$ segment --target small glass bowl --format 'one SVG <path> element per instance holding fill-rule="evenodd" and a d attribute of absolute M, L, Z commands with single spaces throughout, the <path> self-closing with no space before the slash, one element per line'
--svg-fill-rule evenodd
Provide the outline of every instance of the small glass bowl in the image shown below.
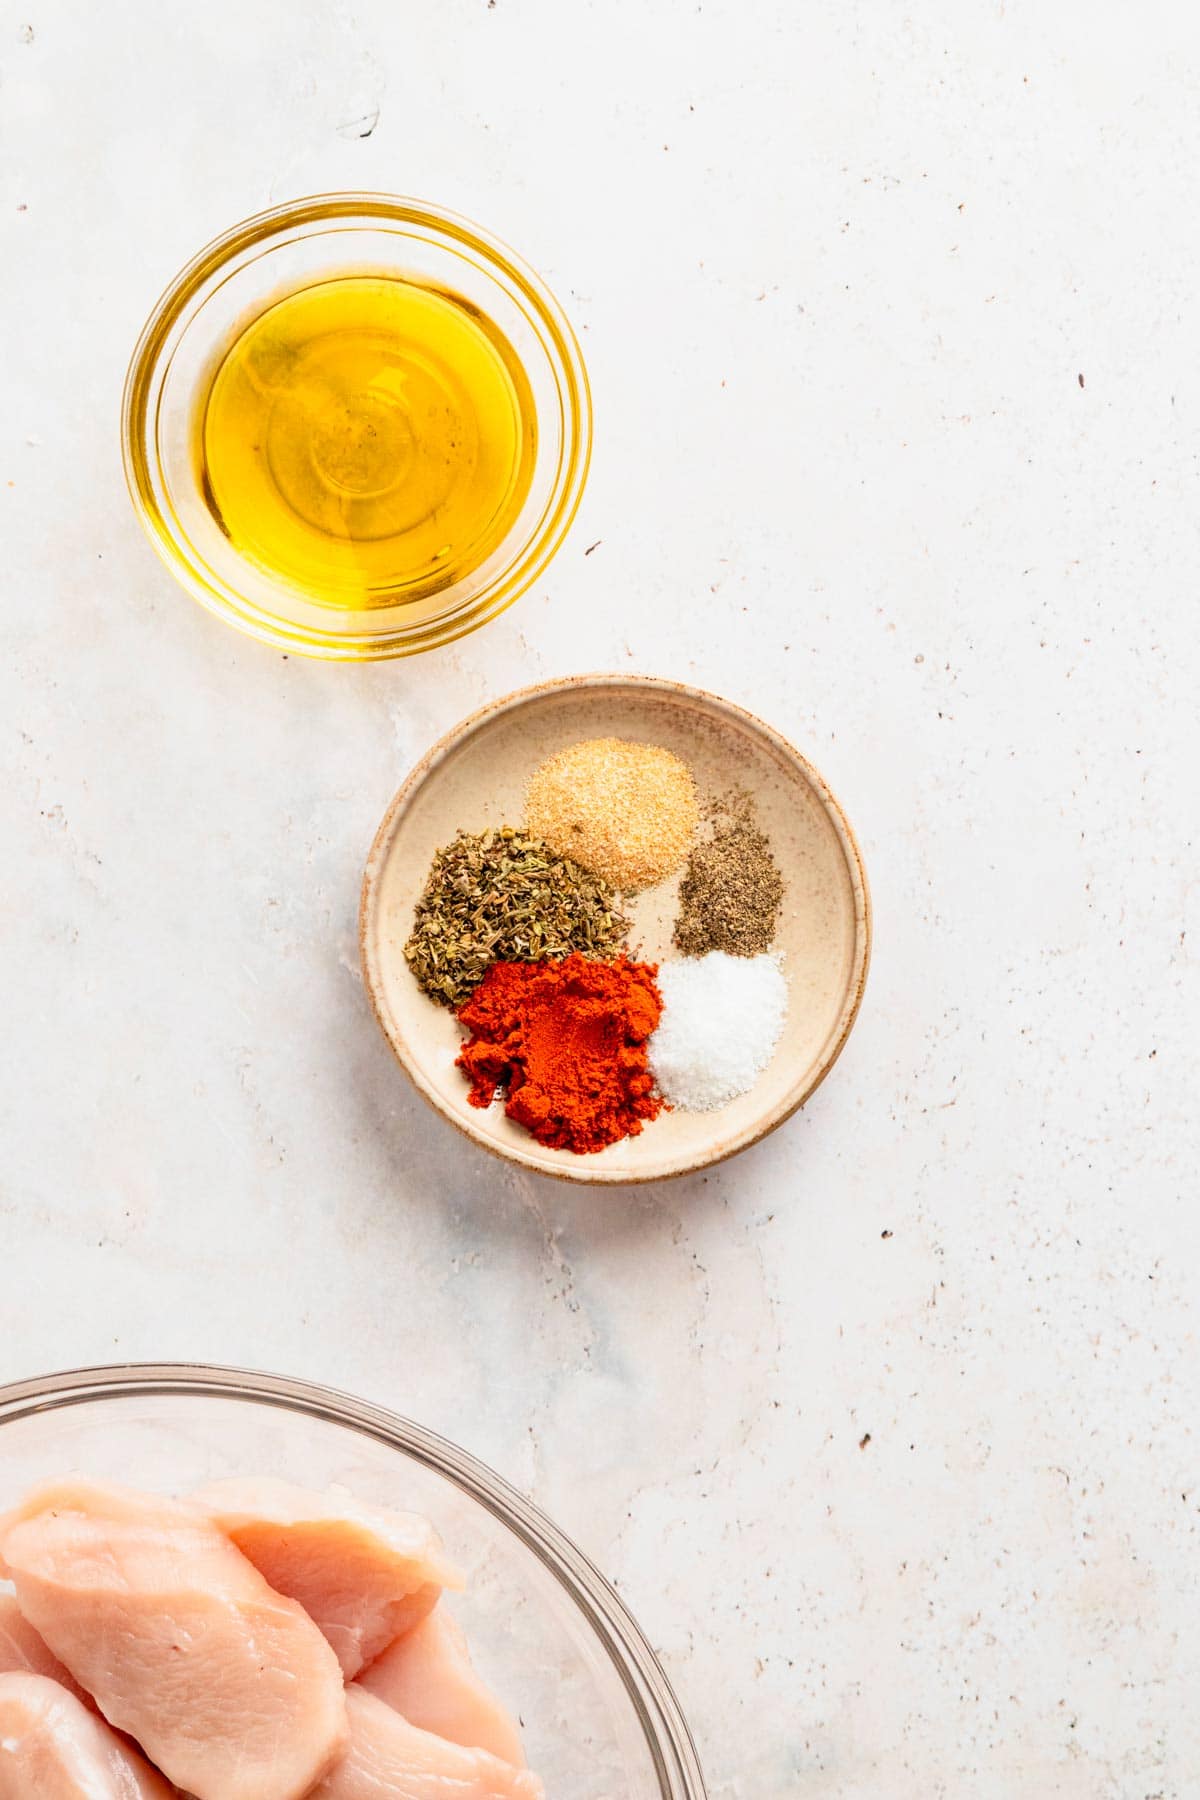
<path fill-rule="evenodd" d="M 580 347 L 561 309 L 539 277 L 501 243 L 469 222 L 422 202 L 386 195 L 349 193 L 307 197 L 257 215 L 218 237 L 180 272 L 154 308 L 132 356 L 122 403 L 123 457 L 131 498 L 153 545 L 178 580 L 205 606 L 244 631 L 278 647 L 328 659 L 373 660 L 426 650 L 471 632 L 511 604 L 534 582 L 562 542 L 582 496 L 591 449 L 590 395 Z M 454 293 L 489 317 L 508 338 L 529 380 L 536 416 L 534 469 L 527 498 L 502 543 L 469 575 L 425 598 L 351 610 L 320 603 L 245 560 L 222 533 L 202 495 L 193 454 L 194 411 L 206 379 L 234 334 L 278 296 L 339 274 L 383 271 L 414 277 Z"/>
<path fill-rule="evenodd" d="M 404 1418 L 314 1384 L 205 1365 L 168 1364 L 107 1367 L 60 1373 L 0 1388 L 0 1514 L 37 1482 L 72 1472 L 181 1495 L 211 1478 L 266 1473 L 317 1488 L 340 1482 L 364 1501 L 427 1513 L 468 1580 L 467 1592 L 453 1601 L 483 1676 L 522 1720 L 529 1761 L 556 1800 L 706 1800 L 696 1754 L 674 1695 L 646 1640 L 611 1587 L 578 1550 L 528 1501 L 468 1454 Z"/>

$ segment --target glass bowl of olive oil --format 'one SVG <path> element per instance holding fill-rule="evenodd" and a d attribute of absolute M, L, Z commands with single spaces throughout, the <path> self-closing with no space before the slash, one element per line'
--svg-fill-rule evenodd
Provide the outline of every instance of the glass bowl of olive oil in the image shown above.
<path fill-rule="evenodd" d="M 135 347 L 123 398 L 123 453 L 131 497 L 153 545 L 182 584 L 206 607 L 250 634 L 280 647 L 331 659 L 366 660 L 413 653 L 462 637 L 511 604 L 539 576 L 568 530 L 581 498 L 590 454 L 591 416 L 586 372 L 575 334 L 545 283 L 505 246 L 469 222 L 422 202 L 382 195 L 336 194 L 294 201 L 237 225 L 198 254 L 160 298 Z"/>

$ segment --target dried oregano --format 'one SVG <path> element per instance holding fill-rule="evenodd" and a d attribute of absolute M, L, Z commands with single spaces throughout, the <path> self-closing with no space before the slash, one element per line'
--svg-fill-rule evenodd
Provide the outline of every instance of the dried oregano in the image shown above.
<path fill-rule="evenodd" d="M 625 938 L 629 923 L 615 908 L 615 897 L 607 883 L 546 846 L 539 838 L 507 826 L 477 834 L 462 833 L 435 853 L 404 955 L 419 985 L 435 1001 L 455 1008 L 468 997 L 494 962 L 562 958 L 574 950 L 598 958 L 612 957 Z"/>

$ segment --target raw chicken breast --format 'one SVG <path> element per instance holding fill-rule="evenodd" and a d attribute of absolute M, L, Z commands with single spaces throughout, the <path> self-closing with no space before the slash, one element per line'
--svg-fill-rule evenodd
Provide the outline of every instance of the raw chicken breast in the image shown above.
<path fill-rule="evenodd" d="M 70 1674 L 53 1654 L 40 1636 L 25 1619 L 13 1595 L 0 1591 L 0 1674 L 27 1673 L 44 1676 L 59 1683 L 89 1707 L 93 1706 L 90 1696 L 77 1686 Z"/>
<path fill-rule="evenodd" d="M 460 1745 L 484 1749 L 515 1767 L 526 1766 L 517 1724 L 476 1673 L 470 1661 L 465 1634 L 443 1603 L 381 1655 L 359 1678 L 359 1685 L 387 1703 L 413 1725 Z"/>
<path fill-rule="evenodd" d="M 201 1800 L 299 1800 L 342 1756 L 348 1739 L 340 1669 L 323 1637 L 297 1603 L 275 1593 L 201 1510 L 172 1500 L 80 1480 L 38 1489 L 0 1524 L 0 1552 L 24 1615 L 97 1703 L 110 1724 L 131 1734 L 169 1779 Z"/>
<path fill-rule="evenodd" d="M 353 1683 L 345 1692 L 352 1739 L 349 1753 L 313 1793 L 312 1800 L 545 1800 L 540 1780 L 527 1770 L 519 1770 L 484 1751 L 461 1747 L 413 1726 L 382 1701 Z"/>
<path fill-rule="evenodd" d="M 0 1673 L 0 1800 L 171 1800 L 172 1789 L 134 1748 L 122 1742 L 111 1728 L 57 1682 L 35 1673 Z"/>
<path fill-rule="evenodd" d="M 276 1591 L 296 1599 L 326 1635 L 349 1681 L 396 1638 L 431 1611 L 443 1586 L 462 1587 L 461 1577 L 444 1555 L 440 1541 L 423 1516 L 363 1506 L 339 1489 L 321 1495 L 273 1478 L 222 1481 L 207 1486 L 194 1496 Z"/>

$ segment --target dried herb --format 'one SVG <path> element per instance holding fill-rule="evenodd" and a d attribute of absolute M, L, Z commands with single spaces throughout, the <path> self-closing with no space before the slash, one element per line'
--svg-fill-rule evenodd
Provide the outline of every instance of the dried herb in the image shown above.
<path fill-rule="evenodd" d="M 674 932 L 674 942 L 685 955 L 700 956 L 714 950 L 750 958 L 766 951 L 773 940 L 783 893 L 783 880 L 765 834 L 759 829 L 753 799 L 739 788 L 709 803 L 704 811 L 703 838 L 691 851 L 680 887 L 680 909 Z"/>
<path fill-rule="evenodd" d="M 615 908 L 613 892 L 607 883 L 551 849 L 537 837 L 507 826 L 477 834 L 462 833 L 435 853 L 404 955 L 419 985 L 434 1001 L 457 1008 L 474 990 L 493 963 L 557 959 L 577 951 L 594 958 L 612 957 L 625 938 L 629 923 Z"/>

